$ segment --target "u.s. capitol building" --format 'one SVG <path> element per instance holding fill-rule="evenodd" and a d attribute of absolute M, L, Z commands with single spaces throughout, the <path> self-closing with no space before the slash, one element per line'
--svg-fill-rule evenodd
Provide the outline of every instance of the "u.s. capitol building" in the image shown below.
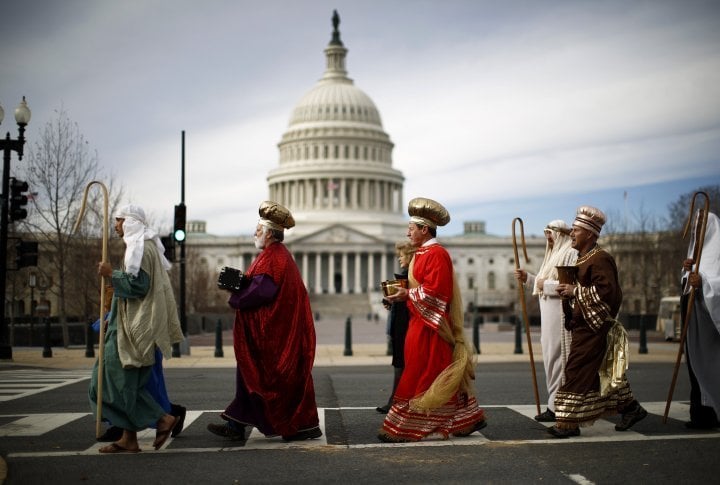
<path fill-rule="evenodd" d="M 326 69 L 322 77 L 300 100 L 292 111 L 288 127 L 278 144 L 280 162 L 268 175 L 268 199 L 279 202 L 291 210 L 297 222 L 296 227 L 286 232 L 285 243 L 295 258 L 315 309 L 338 314 L 377 311 L 379 300 L 380 281 L 391 278 L 398 267 L 395 255 L 395 242 L 407 239 L 407 201 L 403 193 L 404 176 L 392 163 L 393 142 L 383 128 L 379 111 L 371 98 L 354 84 L 346 69 L 347 48 L 343 45 L 335 16 L 332 37 L 325 51 Z M 464 222 L 464 234 L 451 236 L 438 231 L 439 240 L 451 253 L 465 304 L 477 303 L 487 321 L 503 319 L 512 313 L 518 294 L 513 272 L 515 265 L 512 238 L 487 235 L 483 221 Z M 257 254 L 252 236 L 213 236 L 206 233 L 204 221 L 190 221 L 188 225 L 187 249 L 195 254 L 194 264 L 204 265 L 212 275 L 223 265 L 246 269 Z M 542 260 L 545 247 L 544 237 L 526 238 L 532 268 L 537 268 Z M 412 194 L 409 198 L 426 194 Z"/>

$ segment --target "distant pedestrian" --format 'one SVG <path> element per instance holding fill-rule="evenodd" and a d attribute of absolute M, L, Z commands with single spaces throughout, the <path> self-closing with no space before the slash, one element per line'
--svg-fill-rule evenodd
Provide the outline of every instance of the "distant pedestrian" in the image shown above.
<path fill-rule="evenodd" d="M 395 391 L 402 375 L 403 370 L 405 366 L 404 356 L 405 348 L 405 339 L 407 332 L 409 321 L 409 315 L 407 306 L 405 302 L 397 302 L 391 303 L 387 300 L 383 298 L 383 303 L 388 305 L 389 309 L 388 322 L 388 330 L 392 351 L 392 364 L 394 372 L 393 386 L 388 401 L 385 405 L 376 407 L 376 410 L 381 413 L 386 414 L 390 409 Z M 416 249 L 410 242 L 404 241 L 396 244 L 396 253 L 401 272 L 394 275 L 395 279 L 408 281 L 408 267 Z"/>

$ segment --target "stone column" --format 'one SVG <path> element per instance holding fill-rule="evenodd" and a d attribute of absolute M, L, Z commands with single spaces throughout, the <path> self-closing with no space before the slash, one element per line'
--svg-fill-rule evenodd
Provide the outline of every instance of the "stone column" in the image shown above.
<path fill-rule="evenodd" d="M 341 269 L 342 275 L 341 273 L 342 282 L 341 291 L 345 294 L 349 293 L 348 288 L 348 253 L 343 251 L 341 258 Z"/>
<path fill-rule="evenodd" d="M 354 293 L 362 293 L 361 282 L 361 253 L 357 252 L 355 254 L 355 262 L 354 266 L 355 270 L 354 281 Z"/>
<path fill-rule="evenodd" d="M 334 294 L 336 293 L 334 284 L 335 262 L 334 254 L 335 253 L 331 252 L 327 255 L 329 256 L 328 261 L 328 294 Z"/>
<path fill-rule="evenodd" d="M 315 294 L 322 294 L 321 270 L 322 260 L 322 255 L 319 251 L 316 255 L 315 268 L 316 266 L 315 277 Z"/>
<path fill-rule="evenodd" d="M 309 287 L 308 274 L 308 270 L 309 256 L 307 252 L 303 252 L 302 255 L 302 278 L 305 285 L 306 289 Z"/>
<path fill-rule="evenodd" d="M 368 292 L 372 291 L 376 285 L 374 279 L 374 254 L 370 252 L 368 255 Z"/>

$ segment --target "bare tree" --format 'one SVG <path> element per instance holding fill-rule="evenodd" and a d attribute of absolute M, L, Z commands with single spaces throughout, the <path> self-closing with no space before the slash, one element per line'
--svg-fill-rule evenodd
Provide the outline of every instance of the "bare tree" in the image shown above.
<path fill-rule="evenodd" d="M 678 200 L 668 205 L 668 213 L 671 229 L 681 232 L 688 217 L 693 196 L 696 192 L 701 191 L 707 193 L 710 200 L 710 211 L 720 216 L 720 185 L 708 186 L 700 187 L 695 191 L 681 195 Z M 704 199 L 699 197 L 697 203 L 704 204 Z"/>
<path fill-rule="evenodd" d="M 196 248 L 186 247 L 186 265 L 187 271 L 186 275 L 187 279 L 188 311 L 191 313 L 214 312 L 223 311 L 227 310 L 227 296 L 225 292 L 218 289 L 216 282 L 218 275 L 216 271 L 209 268 L 207 261 L 200 257 Z"/>
<path fill-rule="evenodd" d="M 623 312 L 635 316 L 655 314 L 667 279 L 667 264 L 668 256 L 665 248 L 665 233 L 666 221 L 647 212 L 642 204 L 638 211 L 632 214 L 630 220 L 610 211 L 608 221 L 603 229 L 607 236 L 603 242 L 615 257 L 624 294 Z"/>
<path fill-rule="evenodd" d="M 42 272 L 53 279 L 52 289 L 58 294 L 58 315 L 62 326 L 64 346 L 69 345 L 68 316 L 72 315 L 87 318 L 92 314 L 93 303 L 99 300 L 99 280 L 95 271 L 95 263 L 101 259 L 101 250 L 97 242 L 102 236 L 103 219 L 102 208 L 102 195 L 98 190 L 91 193 L 88 202 L 86 215 L 78 235 L 73 237 L 71 232 L 79 211 L 85 187 L 91 180 L 100 180 L 104 175 L 99 165 L 97 152 L 91 149 L 81 132 L 78 124 L 70 120 L 65 110 L 61 108 L 54 119 L 46 123 L 36 143 L 30 147 L 27 158 L 26 175 L 28 183 L 33 193 L 31 214 L 26 222 L 28 229 L 37 235 L 52 254 L 47 268 L 41 268 Z M 124 191 L 114 183 L 111 176 L 103 180 L 110 193 L 109 208 L 113 212 Z"/>

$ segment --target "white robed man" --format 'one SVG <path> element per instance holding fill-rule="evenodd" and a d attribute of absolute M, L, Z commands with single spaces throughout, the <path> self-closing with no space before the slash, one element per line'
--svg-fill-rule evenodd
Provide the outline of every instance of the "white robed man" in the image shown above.
<path fill-rule="evenodd" d="M 687 256 L 683 264 L 683 295 L 681 299 L 683 310 L 682 314 L 685 319 L 691 286 L 695 288 L 693 307 L 688 324 L 686 348 L 688 369 L 691 383 L 690 410 L 690 421 L 685 424 L 690 429 L 711 429 L 720 427 L 718 420 L 720 413 L 720 225 L 717 215 L 709 212 L 698 272 L 693 272 L 697 231 L 693 231 L 693 238 L 690 243 Z"/>
<path fill-rule="evenodd" d="M 564 380 L 565 367 L 570 348 L 571 332 L 564 328 L 564 315 L 560 295 L 556 292 L 559 282 L 557 266 L 573 266 L 577 259 L 577 252 L 572 246 L 571 229 L 564 220 L 553 220 L 546 225 L 544 232 L 546 239 L 546 246 L 544 259 L 537 273 L 533 274 L 522 269 L 515 270 L 515 277 L 532 289 L 532 294 L 538 296 L 541 320 L 541 343 L 548 395 L 547 409 L 534 418 L 541 422 L 555 422 L 555 407 L 554 403 L 557 392 Z"/>

